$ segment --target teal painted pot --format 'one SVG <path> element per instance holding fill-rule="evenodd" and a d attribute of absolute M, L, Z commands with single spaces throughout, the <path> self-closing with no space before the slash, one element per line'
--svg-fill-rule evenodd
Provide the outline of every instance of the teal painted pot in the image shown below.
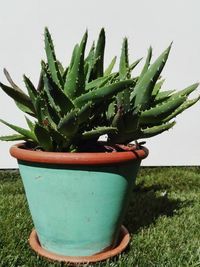
<path fill-rule="evenodd" d="M 61 255 L 74 256 L 86 256 L 93 255 L 116 245 L 118 238 L 119 230 L 123 219 L 130 195 L 142 158 L 146 157 L 148 153 L 146 149 L 142 149 L 132 152 L 96 153 L 64 153 L 33 151 L 24 149 L 22 144 L 13 146 L 10 151 L 12 155 L 18 159 L 18 163 L 34 225 L 42 248 L 54 253 Z"/>

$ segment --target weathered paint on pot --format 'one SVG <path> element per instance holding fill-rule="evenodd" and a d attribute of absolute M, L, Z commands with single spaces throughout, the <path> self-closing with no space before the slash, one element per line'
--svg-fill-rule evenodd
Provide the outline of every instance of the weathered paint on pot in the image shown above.
<path fill-rule="evenodd" d="M 62 255 L 75 256 L 86 256 L 95 254 L 110 247 L 115 246 L 118 238 L 118 234 L 134 182 L 140 165 L 141 159 L 147 155 L 147 151 L 141 149 L 139 157 L 134 155 L 132 158 L 124 161 L 127 153 L 135 154 L 131 152 L 118 152 L 124 153 L 123 162 L 115 164 L 107 163 L 105 159 L 103 164 L 103 153 L 93 153 L 93 157 L 99 156 L 98 161 L 101 157 L 101 163 L 93 164 L 80 164 L 74 165 L 66 163 L 40 163 L 25 160 L 18 155 L 19 168 L 24 185 L 29 206 L 37 234 L 42 247 L 51 252 Z M 16 151 L 21 153 L 27 150 L 14 146 L 11 150 L 11 154 L 16 157 Z M 119 154 L 117 152 L 106 154 Z M 50 152 L 38 152 L 41 154 Z M 70 153 L 60 153 L 65 155 Z M 84 153 L 75 153 L 82 154 L 81 158 Z"/>

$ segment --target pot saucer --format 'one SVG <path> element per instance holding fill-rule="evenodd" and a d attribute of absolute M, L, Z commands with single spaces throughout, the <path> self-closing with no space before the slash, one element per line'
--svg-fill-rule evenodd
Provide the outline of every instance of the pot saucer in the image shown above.
<path fill-rule="evenodd" d="M 56 254 L 48 251 L 41 246 L 36 232 L 34 228 L 30 235 L 29 239 L 29 243 L 32 249 L 38 254 L 50 260 L 68 263 L 69 264 L 81 264 L 102 261 L 115 256 L 121 253 L 127 246 L 130 240 L 130 235 L 127 229 L 122 225 L 120 231 L 119 241 L 117 245 L 113 248 L 110 248 L 94 255 L 88 256 L 65 256 Z"/>

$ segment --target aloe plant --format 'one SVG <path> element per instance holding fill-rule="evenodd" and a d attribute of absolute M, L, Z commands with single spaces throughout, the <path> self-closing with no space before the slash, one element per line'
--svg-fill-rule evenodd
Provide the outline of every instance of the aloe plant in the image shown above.
<path fill-rule="evenodd" d="M 88 35 L 86 31 L 79 45 L 75 44 L 69 65 L 65 67 L 58 61 L 51 36 L 47 28 L 45 28 L 45 49 L 47 61 L 41 61 L 41 71 L 38 85 L 34 86 L 30 79 L 24 75 L 24 82 L 27 90 L 27 94 L 14 83 L 8 71 L 4 69 L 4 73 L 11 86 L 0 83 L 2 90 L 14 100 L 18 108 L 27 114 L 25 118 L 29 129 L 24 129 L 1 120 L 0 121 L 17 132 L 17 134 L 6 136 L 1 136 L 0 140 L 9 141 L 24 140 L 31 148 L 49 151 L 78 151 L 99 149 L 98 144 L 99 137 L 104 134 L 108 135 L 107 145 L 126 144 L 132 141 L 153 136 L 165 131 L 174 126 L 175 122 L 170 120 L 197 102 L 199 97 L 188 101 L 189 94 L 196 90 L 198 84 L 194 84 L 181 91 L 161 91 L 163 81 L 160 76 L 167 60 L 171 45 L 161 54 L 155 62 L 151 65 L 152 47 L 149 48 L 145 64 L 139 76 L 133 77 L 132 71 L 142 59 L 137 60 L 130 64 L 128 56 L 128 40 L 124 38 L 118 71 L 112 71 L 116 62 L 116 57 L 114 57 L 108 67 L 104 69 L 105 33 L 104 29 L 101 30 L 96 44 L 94 43 L 86 56 L 86 47 Z"/>
<path fill-rule="evenodd" d="M 109 133 L 109 142 L 114 144 L 117 143 L 127 144 L 133 140 L 152 137 L 172 128 L 176 122 L 172 120 L 179 114 L 196 103 L 200 98 L 199 96 L 193 99 L 188 99 L 189 95 L 196 90 L 199 84 L 195 83 L 180 91 L 170 90 L 164 91 L 160 90 L 165 80 L 160 76 L 168 57 L 171 48 L 171 44 L 156 60 L 155 62 L 151 64 L 152 48 L 149 48 L 146 61 L 133 89 L 127 88 L 117 94 L 115 100 L 111 103 L 106 115 L 110 125 L 118 129 L 118 133 Z M 130 67 L 128 57 L 128 43 L 127 39 L 124 39 L 120 61 L 119 74 L 120 80 L 126 80 L 130 75 Z"/>

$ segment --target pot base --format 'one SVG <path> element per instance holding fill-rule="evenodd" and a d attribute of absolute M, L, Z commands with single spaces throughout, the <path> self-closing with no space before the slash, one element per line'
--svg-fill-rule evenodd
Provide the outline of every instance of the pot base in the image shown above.
<path fill-rule="evenodd" d="M 72 264 L 77 264 L 90 263 L 95 262 L 102 261 L 115 256 L 121 253 L 127 246 L 130 240 L 130 235 L 127 229 L 122 225 L 120 230 L 120 234 L 119 241 L 116 247 L 112 248 L 110 248 L 107 250 L 94 255 L 88 256 L 66 256 L 60 255 L 50 252 L 45 249 L 41 247 L 36 231 L 33 229 L 30 235 L 29 239 L 29 243 L 32 249 L 38 254 L 50 260 L 62 262 Z"/>

